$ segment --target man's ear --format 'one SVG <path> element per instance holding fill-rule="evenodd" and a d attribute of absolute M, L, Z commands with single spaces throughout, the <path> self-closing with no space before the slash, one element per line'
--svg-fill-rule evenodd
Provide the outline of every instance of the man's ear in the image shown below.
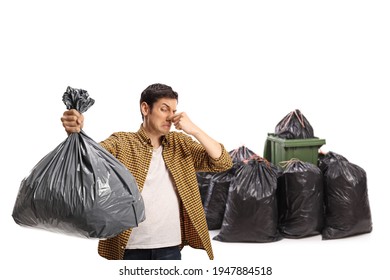
<path fill-rule="evenodd" d="M 149 106 L 146 102 L 142 102 L 140 106 L 141 106 L 141 111 L 144 117 L 148 115 L 150 111 L 150 107 Z"/>

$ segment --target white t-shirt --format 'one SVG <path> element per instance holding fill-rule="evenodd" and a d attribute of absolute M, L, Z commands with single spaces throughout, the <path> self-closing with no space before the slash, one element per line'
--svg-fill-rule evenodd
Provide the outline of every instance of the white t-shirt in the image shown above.
<path fill-rule="evenodd" d="M 162 156 L 162 145 L 156 149 L 153 149 L 153 153 L 150 165 L 144 186 L 142 192 L 145 208 L 145 213 L 146 219 L 137 227 L 133 229 L 126 247 L 128 249 L 149 249 L 175 246 L 181 244 L 181 237 L 180 216 L 179 201 L 176 189 L 170 174 L 166 166 Z"/>

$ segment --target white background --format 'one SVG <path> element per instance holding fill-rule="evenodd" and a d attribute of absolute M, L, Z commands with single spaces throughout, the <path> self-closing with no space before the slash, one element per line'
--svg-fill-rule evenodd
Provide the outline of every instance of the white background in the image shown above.
<path fill-rule="evenodd" d="M 1 178 L 1 274 L 3 279 L 123 279 L 118 274 L 119 268 L 140 265 L 152 267 L 172 265 L 208 269 L 220 265 L 273 266 L 272 279 L 360 279 L 388 277 L 389 226 L 388 211 L 390 189 L 389 182 L 388 118 L 385 97 L 389 92 L 390 56 L 390 9 L 387 1 L 83 1 L 13 1 L 0 1 L 0 75 L 2 135 Z M 179 263 L 108 262 L 97 256 L 96 241 L 20 227 L 14 223 L 11 214 L 20 182 L 40 159 L 66 138 L 60 119 L 65 107 L 60 99 L 67 86 L 86 89 L 96 102 L 85 115 L 85 132 L 97 141 L 103 140 L 115 131 L 136 131 L 141 123 L 138 101 L 141 92 L 147 85 L 157 82 L 166 83 L 179 93 L 179 111 L 186 111 L 193 121 L 230 150 L 245 145 L 262 156 L 265 137 L 285 115 L 294 109 L 300 109 L 312 125 L 316 136 L 327 140 L 326 148 L 343 155 L 366 170 L 374 229 L 372 233 L 340 240 L 322 241 L 320 236 L 298 240 L 286 240 L 265 244 L 222 243 L 212 240 L 216 261 L 209 261 L 205 252 L 187 247 L 182 251 L 183 261 Z M 209 276 L 201 279 L 237 279 L 230 276 Z"/>

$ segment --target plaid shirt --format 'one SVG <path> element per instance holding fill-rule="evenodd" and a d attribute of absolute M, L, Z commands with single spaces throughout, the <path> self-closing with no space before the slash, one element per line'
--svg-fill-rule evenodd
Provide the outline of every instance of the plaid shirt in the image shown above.
<path fill-rule="evenodd" d="M 166 165 L 173 178 L 180 199 L 182 242 L 181 246 L 189 245 L 194 248 L 198 248 L 205 249 L 210 259 L 213 259 L 213 254 L 203 207 L 201 201 L 196 175 L 196 171 L 221 172 L 231 168 L 232 162 L 228 153 L 222 145 L 222 155 L 217 160 L 209 157 L 203 146 L 184 133 L 175 132 L 171 132 L 163 137 L 163 157 Z M 146 134 L 142 126 L 137 133 L 122 132 L 114 133 L 107 139 L 99 143 L 125 165 L 136 179 L 140 191 L 142 191 L 148 171 L 152 156 L 153 147 L 149 138 Z M 103 257 L 112 260 L 118 260 L 123 258 L 126 245 L 131 233 L 131 229 L 125 231 L 113 238 L 99 241 L 98 252 Z"/>

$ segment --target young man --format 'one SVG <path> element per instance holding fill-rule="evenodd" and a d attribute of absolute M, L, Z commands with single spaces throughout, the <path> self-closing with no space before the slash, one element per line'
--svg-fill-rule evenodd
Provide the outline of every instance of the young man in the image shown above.
<path fill-rule="evenodd" d="M 178 94 L 171 87 L 161 84 L 152 84 L 142 92 L 140 100 L 140 108 L 143 121 L 138 132 L 116 132 L 100 144 L 126 166 L 135 178 L 144 200 L 146 220 L 136 228 L 127 230 L 113 238 L 99 241 L 98 251 L 101 256 L 110 259 L 169 259 L 174 260 L 181 259 L 180 249 L 187 244 L 192 247 L 205 249 L 210 259 L 214 259 L 206 221 L 196 177 L 196 171 L 221 172 L 231 168 L 232 164 L 231 158 L 223 146 L 209 136 L 191 121 L 185 112 L 177 113 Z M 63 113 L 61 120 L 65 129 L 68 133 L 79 132 L 83 128 L 84 116 L 75 110 L 70 110 Z M 170 131 L 172 124 L 184 133 Z"/>

